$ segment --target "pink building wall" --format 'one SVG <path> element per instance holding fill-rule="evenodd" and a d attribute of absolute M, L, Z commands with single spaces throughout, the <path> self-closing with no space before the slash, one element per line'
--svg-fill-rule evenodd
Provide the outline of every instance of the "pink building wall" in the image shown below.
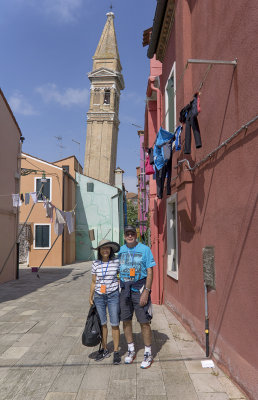
<path fill-rule="evenodd" d="M 163 270 L 160 266 L 159 253 L 159 233 L 157 217 L 157 209 L 159 200 L 157 198 L 156 182 L 154 176 L 150 174 L 149 181 L 149 210 L 150 232 L 150 246 L 157 265 L 153 270 L 152 301 L 155 304 L 161 304 L 161 293 L 163 292 L 163 288 L 160 283 L 163 282 Z M 148 79 L 147 94 L 147 98 L 148 100 L 145 112 L 144 144 L 146 148 L 153 147 L 158 129 L 158 115 L 160 119 L 158 112 L 157 103 L 157 92 L 151 90 L 153 79 L 157 76 L 161 76 L 162 70 L 162 66 L 160 62 L 155 59 L 155 57 L 150 60 L 150 75 Z"/>
<path fill-rule="evenodd" d="M 19 193 L 20 159 L 20 143 L 21 131 L 7 102 L 2 91 L 0 90 L 0 171 L 0 223 L 1 227 L 0 232 L 0 283 L 16 279 L 17 261 L 17 249 L 16 244 L 17 230 L 19 218 L 19 214 L 18 209 L 13 207 L 12 198 L 12 193 Z M 6 258 L 10 252 L 10 258 Z"/>
<path fill-rule="evenodd" d="M 202 249 L 207 246 L 215 246 L 215 258 L 216 290 L 209 291 L 208 298 L 210 325 L 210 347 L 212 355 L 245 391 L 251 400 L 258 398 L 258 353 L 255 349 L 258 335 L 258 311 L 254 305 L 258 302 L 257 249 L 258 225 L 257 198 L 258 182 L 257 177 L 258 125 L 256 121 L 192 173 L 184 171 L 185 167 L 174 169 L 180 159 L 187 158 L 192 166 L 203 158 L 245 124 L 257 115 L 258 96 L 257 91 L 258 76 L 257 28 L 258 6 L 257 1 L 208 1 L 176 1 L 175 17 L 162 66 L 160 81 L 163 113 L 165 86 L 174 62 L 176 60 L 176 100 L 177 118 L 181 108 L 189 102 L 205 76 L 207 65 L 189 64 L 180 83 L 179 79 L 183 72 L 187 59 L 237 60 L 237 68 L 226 65 L 213 66 L 201 90 L 201 112 L 198 117 L 203 145 L 202 149 L 195 149 L 193 137 L 192 154 L 187 156 L 182 152 L 174 152 L 172 164 L 173 169 L 172 193 L 177 193 L 178 221 L 178 254 L 179 266 L 178 281 L 167 275 L 167 250 L 166 197 L 157 204 L 154 182 L 150 182 L 150 206 L 152 217 L 152 232 L 152 249 L 159 268 L 155 276 L 153 293 L 155 302 L 163 302 L 172 310 L 203 346 L 205 345 L 204 322 L 204 295 Z M 152 142 L 153 126 L 152 107 L 149 102 L 147 135 Z"/>
<path fill-rule="evenodd" d="M 148 214 L 149 191 L 149 176 L 145 174 L 145 167 L 146 153 L 144 143 L 144 131 L 138 131 L 139 138 L 140 144 L 140 164 L 138 186 L 139 184 L 138 191 L 139 195 L 138 210 L 138 219 L 140 223 L 139 228 L 141 236 L 144 237 L 145 241 L 148 239 L 145 236 L 147 230 L 147 226 Z"/>

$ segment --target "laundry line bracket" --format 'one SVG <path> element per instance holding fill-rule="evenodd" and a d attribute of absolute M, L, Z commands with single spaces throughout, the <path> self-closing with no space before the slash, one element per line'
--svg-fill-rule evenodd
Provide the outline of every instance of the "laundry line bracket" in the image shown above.
<path fill-rule="evenodd" d="M 233 60 L 233 61 L 215 60 L 196 59 L 188 59 L 187 62 L 187 64 L 209 64 L 226 65 L 233 65 L 235 68 L 237 64 L 237 59 Z"/>

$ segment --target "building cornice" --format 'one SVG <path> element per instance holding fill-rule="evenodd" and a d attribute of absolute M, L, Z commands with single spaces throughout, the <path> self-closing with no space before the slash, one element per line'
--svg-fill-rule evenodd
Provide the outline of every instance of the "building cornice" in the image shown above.
<path fill-rule="evenodd" d="M 91 82 L 97 81 L 101 81 L 106 78 L 112 78 L 116 80 L 118 82 L 120 91 L 121 90 L 123 90 L 125 86 L 124 83 L 123 75 L 119 72 L 117 71 L 113 71 L 106 68 L 100 68 L 100 69 L 92 71 L 88 73 L 88 77 Z"/>
<path fill-rule="evenodd" d="M 152 33 L 148 50 L 147 54 L 148 58 L 152 59 L 155 53 L 156 55 L 156 59 L 163 62 L 164 57 L 166 50 L 170 34 L 174 21 L 175 4 L 175 0 L 158 0 L 152 29 Z"/>
<path fill-rule="evenodd" d="M 156 52 L 156 59 L 162 62 L 163 62 L 166 52 L 168 42 L 170 37 L 171 29 L 174 23 L 175 7 L 175 0 L 168 0 L 168 1 L 165 14 L 162 25 L 161 31 L 159 37 L 158 44 Z"/>

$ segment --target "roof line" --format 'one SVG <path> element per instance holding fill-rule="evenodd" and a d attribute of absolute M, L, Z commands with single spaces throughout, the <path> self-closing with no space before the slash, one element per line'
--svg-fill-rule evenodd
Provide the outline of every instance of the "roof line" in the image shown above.
<path fill-rule="evenodd" d="M 16 126 L 17 127 L 20 134 L 20 138 L 22 135 L 22 133 L 20 128 L 15 117 L 11 108 L 1 88 L 0 89 L 0 93 L 7 107 Z"/>
<path fill-rule="evenodd" d="M 35 160 L 49 165 L 53 167 L 58 169 L 63 170 L 63 168 L 61 167 L 59 167 L 54 164 L 50 162 L 48 162 L 37 157 L 29 155 L 29 154 L 22 152 L 22 155 L 24 155 Z"/>
<path fill-rule="evenodd" d="M 157 4 L 154 18 L 153 23 L 152 32 L 150 41 L 147 53 L 147 57 L 151 59 L 154 55 L 156 51 L 160 34 L 162 26 L 163 19 L 165 14 L 167 2 L 167 0 L 158 0 Z"/>

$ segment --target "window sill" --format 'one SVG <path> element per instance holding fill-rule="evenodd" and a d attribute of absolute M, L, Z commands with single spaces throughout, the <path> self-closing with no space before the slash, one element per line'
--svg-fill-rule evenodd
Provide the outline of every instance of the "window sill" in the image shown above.
<path fill-rule="evenodd" d="M 178 280 L 178 272 L 174 271 L 167 271 L 167 275 L 175 280 L 179 281 Z"/>
<path fill-rule="evenodd" d="M 34 247 L 33 245 L 33 250 L 48 250 L 52 247 Z"/>

